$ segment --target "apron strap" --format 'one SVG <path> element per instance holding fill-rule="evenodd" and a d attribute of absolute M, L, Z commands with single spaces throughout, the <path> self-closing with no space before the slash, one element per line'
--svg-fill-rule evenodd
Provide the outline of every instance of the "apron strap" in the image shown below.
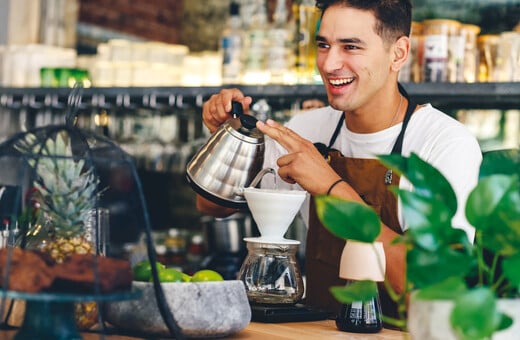
<path fill-rule="evenodd" d="M 401 93 L 408 101 L 408 105 L 402 125 L 401 131 L 400 132 L 395 143 L 391 152 L 393 154 L 401 154 L 402 150 L 402 146 L 406 129 L 412 115 L 415 110 L 416 104 L 414 100 L 410 98 L 410 97 L 404 88 L 398 82 L 398 88 Z"/>

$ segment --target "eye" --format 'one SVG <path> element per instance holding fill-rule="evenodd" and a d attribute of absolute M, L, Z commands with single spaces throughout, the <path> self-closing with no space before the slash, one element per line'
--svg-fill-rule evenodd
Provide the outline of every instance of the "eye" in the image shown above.
<path fill-rule="evenodd" d="M 320 49 L 326 49 L 330 48 L 330 45 L 323 42 L 317 42 L 317 47 Z"/>
<path fill-rule="evenodd" d="M 346 50 L 355 50 L 359 49 L 359 47 L 355 45 L 345 45 L 344 48 Z"/>

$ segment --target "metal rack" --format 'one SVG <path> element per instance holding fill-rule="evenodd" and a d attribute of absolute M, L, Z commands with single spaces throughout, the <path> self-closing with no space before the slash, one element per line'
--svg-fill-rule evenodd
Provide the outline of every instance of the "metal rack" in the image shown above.
<path fill-rule="evenodd" d="M 504 83 L 407 83 L 403 84 L 406 90 L 420 102 L 429 102 L 441 108 L 473 108 L 516 109 L 520 108 L 520 82 Z M 186 104 L 201 107 L 204 100 L 224 87 L 139 87 L 85 88 L 83 92 L 82 107 L 126 107 L 130 108 L 141 107 L 156 109 L 181 108 Z M 16 108 L 24 106 L 37 109 L 43 107 L 62 108 L 70 91 L 68 88 L 0 88 L 0 107 Z M 244 86 L 240 85 L 227 87 L 238 87 L 245 93 L 255 98 L 264 98 L 281 105 L 290 103 L 297 99 L 317 98 L 326 100 L 325 90 L 321 84 L 314 85 L 286 85 Z"/>

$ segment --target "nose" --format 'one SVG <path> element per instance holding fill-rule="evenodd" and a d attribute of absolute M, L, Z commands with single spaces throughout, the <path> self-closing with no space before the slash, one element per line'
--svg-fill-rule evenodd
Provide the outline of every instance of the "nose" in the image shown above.
<path fill-rule="evenodd" d="M 327 50 L 319 54 L 318 59 L 318 65 L 324 73 L 332 73 L 337 70 L 341 69 L 342 65 L 342 61 L 339 52 L 337 48 L 332 47 Z"/>

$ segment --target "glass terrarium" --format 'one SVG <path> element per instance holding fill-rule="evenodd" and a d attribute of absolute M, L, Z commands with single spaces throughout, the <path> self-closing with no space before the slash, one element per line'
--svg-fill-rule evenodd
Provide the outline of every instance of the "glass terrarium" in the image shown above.
<path fill-rule="evenodd" d="M 121 257 L 117 248 L 110 247 L 110 235 L 117 227 L 123 232 L 143 232 L 147 237 L 147 250 L 150 261 L 155 261 L 149 219 L 139 179 L 132 157 L 106 137 L 77 127 L 75 123 L 81 98 L 81 88 L 75 87 L 70 95 L 65 124 L 44 126 L 16 134 L 0 145 L 0 215 L 2 222 L 0 233 L 0 309 L 4 326 L 10 326 L 15 305 L 23 302 L 21 326 L 15 338 L 20 339 L 35 338 L 80 339 L 79 330 L 91 328 L 96 323 L 104 332 L 104 321 L 100 306 L 101 302 L 138 298 L 139 293 L 132 289 L 132 274 L 130 263 Z M 163 297 L 156 270 L 152 270 L 159 310 L 172 333 L 180 332 Z"/>

